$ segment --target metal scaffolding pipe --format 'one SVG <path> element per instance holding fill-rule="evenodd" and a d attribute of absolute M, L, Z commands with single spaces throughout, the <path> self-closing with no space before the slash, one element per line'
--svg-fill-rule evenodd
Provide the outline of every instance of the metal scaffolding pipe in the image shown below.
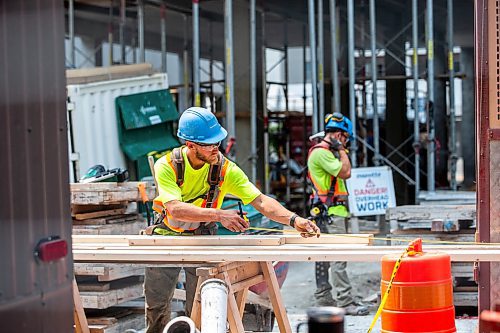
<path fill-rule="evenodd" d="M 187 37 L 188 25 L 187 15 L 182 16 L 184 20 L 183 39 L 184 46 L 183 55 L 183 72 L 184 94 L 184 108 L 187 108 L 191 104 L 189 99 L 190 91 L 189 86 L 190 82 L 189 71 L 188 60 L 189 62 L 188 55 L 188 41 Z"/>
<path fill-rule="evenodd" d="M 320 131 L 324 129 L 325 108 L 324 78 L 324 38 L 323 15 L 323 0 L 318 0 L 318 63 L 318 77 L 319 99 L 319 129 Z"/>
<path fill-rule="evenodd" d="M 76 65 L 75 60 L 76 62 L 75 53 L 75 44 L 74 23 L 74 0 L 69 0 L 68 17 L 69 22 L 68 23 L 69 27 L 68 28 L 69 32 L 70 46 L 70 52 L 69 50 L 70 55 L 71 67 L 76 69 Z"/>
<path fill-rule="evenodd" d="M 196 106 L 201 106 L 200 89 L 200 61 L 199 38 L 199 0 L 192 0 L 192 10 L 193 16 L 192 20 L 193 30 L 193 41 L 192 39 L 193 47 L 193 82 L 194 104 Z"/>
<path fill-rule="evenodd" d="M 250 92 L 250 113 L 251 135 L 251 177 L 253 183 L 255 183 L 257 179 L 257 96 L 256 92 L 257 88 L 257 79 L 256 72 L 257 62 L 256 55 L 256 0 L 250 0 L 250 79 L 251 83 Z"/>
<path fill-rule="evenodd" d="M 347 19 L 348 23 L 348 65 L 349 87 L 349 117 L 352 122 L 353 126 L 353 135 L 356 136 L 356 123 L 355 92 L 354 88 L 355 84 L 355 69 L 354 46 L 354 0 L 348 0 L 348 15 Z M 357 141 L 353 139 L 349 142 L 351 142 L 350 150 L 351 164 L 353 168 L 357 166 L 356 156 L 357 146 Z"/>
<path fill-rule="evenodd" d="M 330 0 L 330 21 L 331 43 L 331 54 L 332 65 L 331 69 L 332 73 L 332 84 L 333 94 L 332 92 L 333 100 L 333 108 L 332 112 L 341 112 L 340 101 L 340 86 L 338 77 L 337 48 L 337 21 L 336 4 L 336 0 Z"/>
<path fill-rule="evenodd" d="M 289 92 L 288 88 L 289 74 L 289 68 L 288 45 L 288 30 L 287 19 L 285 16 L 284 21 L 284 65 L 285 67 L 284 72 L 285 80 L 284 84 L 285 100 L 285 110 L 288 115 L 289 109 Z M 290 172 L 290 135 L 289 131 L 286 131 L 286 142 L 285 151 L 287 167 L 286 170 L 286 201 L 290 202 L 291 195 L 290 182 L 291 173 Z"/>
<path fill-rule="evenodd" d="M 372 90 L 372 98 L 373 120 L 373 130 L 374 146 L 375 150 L 374 155 L 374 164 L 378 166 L 380 164 L 379 161 L 380 150 L 379 139 L 380 135 L 379 128 L 378 105 L 378 101 L 377 78 L 377 66 L 376 43 L 376 15 L 375 0 L 370 0 L 369 3 L 370 28 L 371 42 L 371 68 Z"/>
<path fill-rule="evenodd" d="M 234 74 L 233 51 L 232 19 L 232 0 L 225 0 L 224 24 L 225 46 L 226 51 L 225 56 L 226 70 L 225 74 L 226 82 L 225 92 L 226 102 L 226 121 L 229 138 L 235 138 L 236 133 L 235 124 L 235 113 L 234 90 Z"/>
<path fill-rule="evenodd" d="M 139 59 L 140 63 L 144 63 L 145 61 L 145 54 L 144 33 L 144 1 L 142 0 L 138 0 L 138 27 L 139 49 Z"/>
<path fill-rule="evenodd" d="M 120 18 L 119 31 L 120 53 L 120 61 L 121 65 L 126 63 L 125 36 L 126 12 L 126 0 L 120 0 Z"/>
<path fill-rule="evenodd" d="M 427 79 L 428 87 L 427 110 L 427 127 L 428 135 L 427 158 L 427 190 L 431 192 L 435 192 L 435 136 L 434 113 L 434 58 L 433 35 L 433 0 L 427 0 L 427 13 L 426 17 L 427 21 L 427 69 L 428 75 Z"/>
<path fill-rule="evenodd" d="M 457 155 L 456 134 L 455 99 L 454 70 L 453 40 L 453 0 L 447 0 L 448 16 L 447 22 L 448 26 L 448 43 L 449 87 L 449 94 L 450 102 L 449 100 L 450 114 L 450 143 L 449 143 L 451 152 L 450 157 L 450 173 L 451 179 L 450 184 L 452 190 L 456 191 L 457 189 L 456 170 L 457 172 Z"/>
<path fill-rule="evenodd" d="M 412 20 L 413 24 L 412 29 L 412 34 L 413 52 L 412 56 L 413 70 L 414 97 L 413 104 L 414 113 L 415 113 L 413 126 L 414 124 L 413 144 L 415 155 L 415 203 L 418 203 L 420 188 L 420 141 L 418 99 L 418 84 L 419 80 L 418 65 L 418 0 L 412 0 Z"/>
<path fill-rule="evenodd" d="M 162 72 L 166 73 L 167 71 L 167 59 L 166 38 L 166 11 L 165 4 L 163 1 L 160 6 L 160 15 L 161 43 L 161 64 Z"/>
<path fill-rule="evenodd" d="M 261 56 L 262 60 L 262 85 L 263 115 L 264 139 L 263 137 L 264 145 L 264 164 L 265 168 L 264 173 L 264 188 L 266 194 L 270 193 L 269 161 L 269 130 L 268 121 L 267 96 L 267 82 L 266 63 L 267 65 L 266 56 L 266 49 L 265 18 L 265 14 L 263 11 L 261 14 L 262 30 L 261 28 L 262 38 L 262 52 Z"/>
<path fill-rule="evenodd" d="M 109 9 L 109 13 L 108 32 L 108 43 L 109 47 L 108 52 L 108 58 L 109 66 L 113 66 L 114 57 L 113 53 L 114 49 L 113 36 L 113 9 L 112 3 Z"/>
<path fill-rule="evenodd" d="M 312 115 L 312 129 L 313 133 L 318 133 L 318 108 L 317 75 L 317 68 L 316 47 L 315 24 L 315 11 L 314 0 L 308 0 L 309 26 L 309 35 L 311 71 L 312 102 L 313 106 Z"/>

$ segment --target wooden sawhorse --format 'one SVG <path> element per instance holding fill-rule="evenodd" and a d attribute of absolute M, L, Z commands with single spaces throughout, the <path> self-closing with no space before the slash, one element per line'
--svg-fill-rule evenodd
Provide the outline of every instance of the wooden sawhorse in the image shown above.
<path fill-rule="evenodd" d="M 203 282 L 208 279 L 215 278 L 225 281 L 228 288 L 228 297 L 227 316 L 231 333 L 245 333 L 242 320 L 247 294 L 250 287 L 262 282 L 266 283 L 277 322 L 281 333 L 292 333 L 291 327 L 286 312 L 281 296 L 277 278 L 273 267 L 272 262 L 227 262 L 211 267 L 203 267 L 197 268 L 196 272 L 198 277 L 197 287 L 191 313 L 191 318 L 195 323 L 199 330 L 201 326 L 201 300 L 200 287 Z"/>

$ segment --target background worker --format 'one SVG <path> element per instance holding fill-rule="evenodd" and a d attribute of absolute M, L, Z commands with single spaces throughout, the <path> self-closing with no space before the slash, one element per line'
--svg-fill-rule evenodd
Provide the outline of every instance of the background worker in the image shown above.
<path fill-rule="evenodd" d="M 316 215 L 315 220 L 323 233 L 346 233 L 346 219 L 349 215 L 347 204 L 347 198 L 348 194 L 344 180 L 350 178 L 351 172 L 351 166 L 346 148 L 346 144 L 352 136 L 352 124 L 348 118 L 339 113 L 326 115 L 325 122 L 325 135 L 320 142 L 310 149 L 307 163 L 309 172 L 309 176 L 313 189 L 311 197 L 311 212 Z M 317 305 L 322 306 L 336 306 L 344 308 L 348 315 L 364 315 L 368 314 L 368 309 L 357 302 L 351 292 L 352 288 L 346 270 L 347 262 L 334 262 L 332 266 L 332 280 L 337 292 L 336 303 L 332 295 L 332 286 L 329 280 L 330 262 L 316 262 L 315 271 L 317 288 L 315 294 Z"/>
<path fill-rule="evenodd" d="M 313 222 L 298 216 L 284 207 L 276 200 L 261 193 L 249 180 L 242 170 L 234 163 L 223 156 L 218 149 L 222 140 L 226 138 L 227 132 L 218 122 L 215 116 L 208 109 L 193 107 L 183 112 L 179 120 L 177 136 L 186 142 L 184 147 L 174 149 L 172 153 L 159 159 L 155 164 L 155 177 L 158 184 L 159 195 L 155 200 L 155 210 L 162 213 L 160 222 L 153 231 L 154 234 L 179 236 L 216 234 L 215 221 L 219 222 L 226 228 L 234 232 L 244 232 L 250 225 L 237 210 L 220 210 L 225 195 L 230 194 L 240 198 L 244 204 L 250 204 L 257 210 L 271 220 L 294 227 L 304 237 L 319 236 L 320 230 Z M 170 305 L 178 279 L 180 268 L 146 268 L 145 285 L 147 332 L 161 332 L 170 319 Z M 186 311 L 188 316 L 191 310 L 197 281 L 194 268 L 185 268 L 186 276 Z M 209 186 L 211 174 L 216 174 L 218 178 L 217 186 Z"/>

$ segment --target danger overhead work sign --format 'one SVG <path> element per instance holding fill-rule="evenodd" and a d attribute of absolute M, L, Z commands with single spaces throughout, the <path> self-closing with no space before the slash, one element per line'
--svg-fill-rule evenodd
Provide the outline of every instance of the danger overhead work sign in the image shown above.
<path fill-rule="evenodd" d="M 356 168 L 351 170 L 351 178 L 347 180 L 347 186 L 349 193 L 349 208 L 352 215 L 357 216 L 384 215 L 387 208 L 395 207 L 396 205 L 392 173 L 389 167 Z"/>

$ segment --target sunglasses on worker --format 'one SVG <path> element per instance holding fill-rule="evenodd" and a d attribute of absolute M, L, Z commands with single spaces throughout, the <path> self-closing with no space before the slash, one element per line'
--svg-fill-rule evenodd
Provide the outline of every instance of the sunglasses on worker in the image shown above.
<path fill-rule="evenodd" d="M 194 143 L 202 149 L 209 150 L 214 148 L 218 148 L 221 144 L 221 141 L 219 141 L 219 142 L 211 144 L 200 143 L 194 142 Z"/>

